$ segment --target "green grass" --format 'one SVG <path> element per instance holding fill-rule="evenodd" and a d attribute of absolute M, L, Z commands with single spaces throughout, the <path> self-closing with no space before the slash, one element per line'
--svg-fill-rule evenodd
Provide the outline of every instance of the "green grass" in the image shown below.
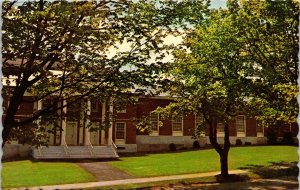
<path fill-rule="evenodd" d="M 18 161 L 2 163 L 2 188 L 17 187 L 25 187 L 45 185 L 49 185 L 71 183 L 87 182 L 91 181 L 95 181 L 95 177 L 77 165 L 73 163 L 57 162 L 32 162 L 28 160 L 24 161 Z"/>
<path fill-rule="evenodd" d="M 139 177 L 159 176 L 168 175 L 172 175 L 188 173 L 197 173 L 215 171 L 220 171 L 219 158 L 215 150 L 211 149 L 207 150 L 189 151 L 176 153 L 150 154 L 144 156 L 128 157 L 121 157 L 119 161 L 110 162 L 111 165 L 129 173 L 130 174 Z M 298 161 L 297 151 L 298 147 L 284 146 L 257 146 L 255 147 L 232 147 L 229 153 L 229 169 L 238 169 L 241 167 L 246 167 L 249 165 L 269 165 L 273 162 L 293 162 Z"/>
<path fill-rule="evenodd" d="M 216 152 L 212 149 L 205 150 L 191 151 L 168 153 L 154 154 L 150 154 L 142 156 L 135 156 L 121 157 L 119 161 L 111 161 L 110 164 L 137 177 L 143 177 L 169 175 L 175 175 L 187 173 L 193 173 L 215 171 L 219 171 L 219 158 Z M 25 187 L 47 185 L 75 183 L 87 182 L 96 180 L 94 176 L 87 172 L 76 164 L 65 162 L 32 162 L 28 160 L 24 161 L 7 162 L 2 164 L 2 188 L 19 187 Z M 297 147 L 283 146 L 258 146 L 256 147 L 239 147 L 231 148 L 229 158 L 229 169 L 238 169 L 241 167 L 246 167 L 249 165 L 269 165 L 273 162 L 298 162 Z M 160 182 L 152 184 L 128 185 L 128 189 L 132 188 L 143 187 L 160 184 Z M 208 180 L 211 181 L 216 181 L 209 178 L 205 178 L 201 179 L 196 179 L 196 181 L 204 182 Z M 176 181 L 172 181 L 172 183 L 176 183 Z"/>

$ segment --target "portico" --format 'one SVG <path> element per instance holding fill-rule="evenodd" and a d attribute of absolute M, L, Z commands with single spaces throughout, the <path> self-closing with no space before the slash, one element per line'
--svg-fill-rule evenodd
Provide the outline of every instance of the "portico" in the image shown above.
<path fill-rule="evenodd" d="M 59 120 L 58 120 L 61 130 L 54 130 L 54 133 L 47 133 L 48 139 L 48 147 L 41 146 L 37 149 L 33 149 L 33 157 L 40 159 L 71 158 L 117 158 L 116 147 L 112 139 L 112 121 L 110 121 L 110 128 L 102 128 L 107 114 L 112 113 L 114 105 L 105 103 L 97 103 L 97 105 L 101 105 L 101 110 L 96 110 L 92 113 L 91 99 L 86 99 L 87 110 L 85 113 L 79 108 L 67 106 L 67 101 L 63 100 L 58 103 L 58 106 L 63 108 L 57 111 Z M 41 110 L 43 107 L 43 101 L 39 101 L 35 103 L 36 110 Z M 53 125 L 48 125 L 44 127 L 49 130 L 53 130 Z M 40 123 L 41 118 L 36 122 Z M 108 109 L 110 113 L 106 113 Z"/>
<path fill-rule="evenodd" d="M 112 127 L 110 127 L 107 129 L 103 129 L 102 124 L 103 126 L 106 115 L 107 109 L 107 103 L 101 103 L 101 113 L 99 110 L 99 116 L 97 117 L 102 119 L 97 119 L 91 117 L 91 103 L 90 99 L 87 99 L 87 110 L 86 115 L 83 120 L 79 115 L 81 111 L 76 109 L 75 110 L 69 109 L 68 111 L 67 101 L 63 100 L 58 103 L 58 107 L 63 107 L 57 111 L 60 119 L 59 123 L 61 127 L 61 131 L 56 131 L 55 135 L 52 133 L 48 133 L 49 141 L 49 145 L 65 145 L 63 144 L 72 145 L 112 145 Z M 43 106 L 42 100 L 35 103 L 36 110 L 41 110 Z M 108 107 L 110 114 L 113 110 L 113 105 L 109 105 Z M 47 130 L 52 130 L 53 125 L 46 126 Z M 37 122 L 39 124 L 41 119 L 39 118 Z M 112 126 L 112 120 L 110 121 L 110 126 Z"/>

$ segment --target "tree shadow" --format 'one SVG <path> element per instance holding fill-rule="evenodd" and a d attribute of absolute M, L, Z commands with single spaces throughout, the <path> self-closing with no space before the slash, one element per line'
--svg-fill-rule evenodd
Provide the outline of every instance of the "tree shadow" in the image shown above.
<path fill-rule="evenodd" d="M 250 177 L 248 175 L 244 174 L 230 174 L 226 177 L 221 176 L 223 175 L 217 175 L 215 176 L 216 182 L 221 183 L 239 182 L 243 182 L 251 180 L 250 179 Z"/>
<path fill-rule="evenodd" d="M 248 165 L 245 167 L 241 167 L 238 169 L 244 169 L 248 170 L 253 173 L 256 174 L 262 178 L 267 179 L 281 178 L 290 177 L 297 179 L 297 177 L 299 173 L 299 169 L 297 165 L 297 162 L 286 162 L 283 161 L 279 162 L 270 162 L 270 165 L 266 166 L 260 165 Z"/>

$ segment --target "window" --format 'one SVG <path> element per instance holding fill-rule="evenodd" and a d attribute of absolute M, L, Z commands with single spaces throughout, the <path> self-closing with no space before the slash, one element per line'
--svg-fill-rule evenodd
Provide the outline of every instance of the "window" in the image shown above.
<path fill-rule="evenodd" d="M 117 122 L 115 126 L 116 127 L 115 130 L 115 138 L 116 144 L 125 144 L 125 131 L 126 127 L 125 123 L 121 122 Z"/>
<path fill-rule="evenodd" d="M 183 120 L 182 116 L 176 116 L 178 117 L 173 117 L 172 122 L 172 126 L 173 136 L 182 136 L 183 134 Z"/>
<path fill-rule="evenodd" d="M 256 125 L 257 137 L 264 137 L 264 127 L 260 125 L 257 125 L 257 122 Z"/>
<path fill-rule="evenodd" d="M 222 137 L 223 136 L 225 135 L 224 128 L 224 123 L 217 123 L 217 135 Z"/>
<path fill-rule="evenodd" d="M 205 126 L 203 126 L 204 122 L 203 116 L 199 115 L 195 115 L 195 134 L 196 136 L 205 137 Z"/>
<path fill-rule="evenodd" d="M 245 135 L 246 127 L 246 123 L 245 116 L 241 115 L 242 116 L 236 116 L 236 122 L 237 136 L 244 137 Z"/>
<path fill-rule="evenodd" d="M 159 114 L 155 113 L 150 113 L 150 135 L 155 136 L 159 135 Z"/>

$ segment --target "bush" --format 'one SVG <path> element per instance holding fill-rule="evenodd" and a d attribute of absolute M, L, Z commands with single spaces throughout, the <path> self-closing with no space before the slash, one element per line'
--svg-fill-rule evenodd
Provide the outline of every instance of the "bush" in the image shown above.
<path fill-rule="evenodd" d="M 194 141 L 193 144 L 193 148 L 195 149 L 199 149 L 200 148 L 200 144 L 199 141 Z"/>
<path fill-rule="evenodd" d="M 272 129 L 268 132 L 267 137 L 267 143 L 270 145 L 274 145 L 278 144 L 277 140 L 278 136 L 277 138 L 277 133 L 273 130 Z"/>
<path fill-rule="evenodd" d="M 172 144 L 169 144 L 169 150 L 172 151 L 176 151 L 176 145 L 174 143 L 170 143 Z"/>
<path fill-rule="evenodd" d="M 239 146 L 243 144 L 241 140 L 240 139 L 236 139 L 236 145 Z"/>
<path fill-rule="evenodd" d="M 294 141 L 293 136 L 291 132 L 286 132 L 288 133 L 285 133 L 281 142 L 283 145 L 293 145 L 294 143 Z"/>
<path fill-rule="evenodd" d="M 253 143 L 249 142 L 245 142 L 245 145 L 251 145 Z"/>

